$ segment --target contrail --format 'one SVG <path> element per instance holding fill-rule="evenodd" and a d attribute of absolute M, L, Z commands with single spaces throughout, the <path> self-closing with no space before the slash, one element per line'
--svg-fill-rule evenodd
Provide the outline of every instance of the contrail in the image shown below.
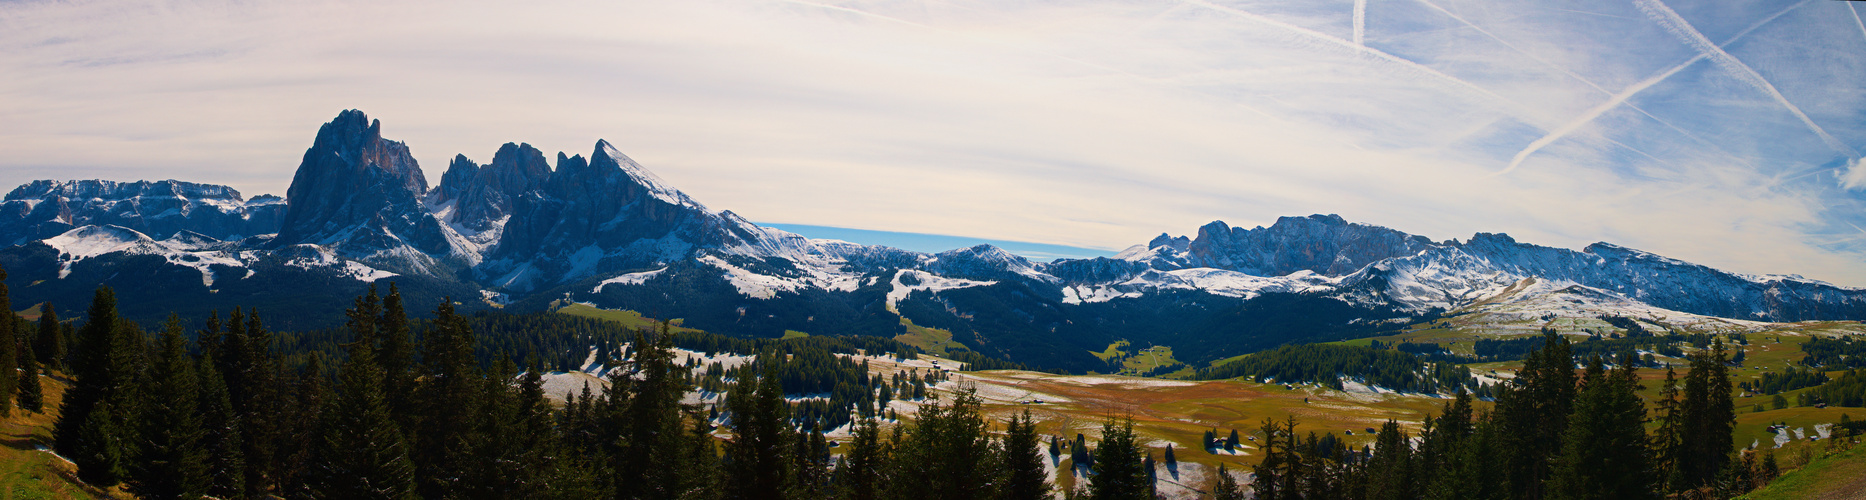
<path fill-rule="evenodd" d="M 1863 36 L 1866 36 L 1866 22 L 1863 22 L 1857 10 L 1852 3 L 1847 3 L 1848 7 L 1856 21 L 1856 25 L 1860 27 Z"/>
<path fill-rule="evenodd" d="M 1536 121 L 1517 104 L 1488 90 L 1458 78 L 1446 74 L 1424 65 L 1382 51 L 1357 44 L 1319 32 L 1235 8 L 1217 5 L 1205 0 L 1183 0 L 1185 3 L 1229 14 L 1288 31 L 1306 38 L 1373 57 L 1411 71 L 1425 74 L 1452 88 L 1457 89 L 1494 108 L 1502 110 L 1531 125 Z"/>
<path fill-rule="evenodd" d="M 1366 15 L 1365 11 L 1367 0 L 1355 0 L 1353 8 L 1353 44 L 1359 46 L 1364 46 L 1364 38 Z"/>
<path fill-rule="evenodd" d="M 1547 145 L 1584 126 L 1608 111 L 1624 103 L 1633 96 L 1670 77 L 1685 68 L 1709 57 L 1709 53 L 1699 50 L 1699 54 L 1654 76 L 1639 82 L 1611 96 L 1609 100 L 1589 110 L 1568 123 L 1561 126 L 1533 142 L 1517 153 L 1505 168 L 1489 175 L 1493 177 L 1507 174 L 1518 168 L 1525 159 Z M 1812 0 L 1805 0 L 1761 20 L 1724 41 L 1722 45 L 1728 45 L 1748 35 L 1748 34 Z"/>
<path fill-rule="evenodd" d="M 1636 0 L 1636 5 L 1668 30 L 1746 82 L 1769 95 L 1798 118 L 1832 148 L 1850 156 L 1858 156 L 1858 152 L 1836 139 L 1815 123 L 1799 108 L 1787 100 L 1776 87 L 1751 68 L 1706 38 L 1674 11 L 1658 0 Z"/>
<path fill-rule="evenodd" d="M 1513 44 L 1456 14 L 1433 3 L 1429 0 L 1417 0 L 1418 2 L 1451 18 L 1505 46 L 1545 66 L 1563 73 L 1575 80 L 1588 85 L 1606 95 L 1613 97 L 1614 93 L 1592 81 L 1564 67 L 1542 58 Z M 1668 121 L 1653 114 L 1636 105 L 1622 103 L 1621 103 L 1649 118 L 1683 135 L 1735 159 L 1735 156 L 1723 150 L 1715 144 L 1677 126 Z M 1640 153 L 1648 157 L 1652 156 L 1629 146 L 1613 141 L 1617 144 Z"/>

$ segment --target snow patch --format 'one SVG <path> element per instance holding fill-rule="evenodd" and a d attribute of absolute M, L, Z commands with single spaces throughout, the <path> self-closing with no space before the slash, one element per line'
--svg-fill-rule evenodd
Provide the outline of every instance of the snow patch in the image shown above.
<path fill-rule="evenodd" d="M 922 271 L 914 270 L 902 270 L 897 272 L 891 283 L 892 287 L 886 296 L 886 306 L 888 310 L 895 311 L 897 303 L 915 291 L 928 290 L 935 292 L 970 287 L 995 285 L 997 281 L 981 281 L 953 278 L 946 278 Z M 919 282 L 915 285 L 908 285 L 902 282 L 904 277 L 911 277 Z"/>
<path fill-rule="evenodd" d="M 592 293 L 601 293 L 605 286 L 612 284 L 627 285 L 639 285 L 661 274 L 667 270 L 667 266 L 651 271 L 631 273 L 621 275 L 608 279 L 602 281 L 593 288 Z"/>

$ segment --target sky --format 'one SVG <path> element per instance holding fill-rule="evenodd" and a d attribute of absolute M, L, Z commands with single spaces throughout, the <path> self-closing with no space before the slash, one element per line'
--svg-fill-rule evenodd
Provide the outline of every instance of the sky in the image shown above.
<path fill-rule="evenodd" d="M 1500 231 L 1525 242 L 1573 249 L 1601 240 L 1736 272 L 1799 275 L 1849 286 L 1866 286 L 1866 26 L 1853 2 L 1660 0 L 1584 1 L 1442 0 L 694 1 L 182 1 L 0 1 L 0 186 L 44 178 L 175 179 L 231 185 L 246 194 L 283 193 L 318 126 L 351 107 L 382 121 L 384 136 L 408 143 L 433 185 L 455 153 L 484 162 L 506 141 L 587 156 L 601 137 L 708 207 L 771 223 L 1026 242 L 1112 252 L 1166 233 L 1185 236 L 1213 219 L 1244 227 L 1272 224 L 1278 216 L 1324 213 L 1444 240 Z"/>

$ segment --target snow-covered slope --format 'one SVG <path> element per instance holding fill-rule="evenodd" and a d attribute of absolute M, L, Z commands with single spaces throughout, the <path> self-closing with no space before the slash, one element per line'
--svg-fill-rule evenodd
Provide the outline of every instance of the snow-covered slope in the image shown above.
<path fill-rule="evenodd" d="M 597 141 L 588 156 L 547 155 L 527 144 L 506 143 L 485 166 L 458 155 L 431 192 L 407 145 L 381 137 L 381 123 L 350 109 L 322 126 L 295 173 L 289 201 L 263 196 L 246 201 L 226 187 L 179 182 L 35 181 L 12 191 L 0 205 L 0 238 L 19 245 L 44 240 L 67 275 L 73 263 L 112 254 L 153 255 L 199 271 L 210 287 L 232 270 L 249 274 L 263 260 L 353 284 L 418 277 L 458 288 L 450 293 L 507 297 L 516 305 L 533 296 L 581 301 L 666 299 L 666 305 L 701 304 L 740 315 L 757 302 L 800 310 L 797 328 L 811 327 L 821 313 L 860 317 L 866 326 L 895 324 L 860 315 L 893 310 L 909 297 L 1002 294 L 991 307 L 1052 332 L 1072 323 L 1059 308 L 1186 293 L 1246 302 L 1275 293 L 1331 298 L 1358 308 L 1413 313 L 1482 309 L 1498 318 L 1534 315 L 1537 307 L 1566 307 L 1585 294 L 1587 311 L 1623 311 L 1622 316 L 1723 318 L 1731 322 L 1866 318 L 1866 291 L 1789 276 L 1753 276 L 1730 273 L 1601 242 L 1576 251 L 1521 243 L 1506 235 L 1479 233 L 1467 241 L 1435 241 L 1389 228 L 1353 223 L 1333 214 L 1281 218 L 1268 227 L 1240 228 L 1216 220 L 1187 237 L 1164 234 L 1109 258 L 1033 262 L 988 244 L 931 254 L 803 236 L 759 226 L 730 211 L 713 211 L 665 182 L 607 141 Z M 964 306 L 944 303 L 919 309 L 945 309 L 964 317 Z M 782 310 L 763 313 L 776 322 Z"/>
<path fill-rule="evenodd" d="M 168 180 L 158 181 L 118 182 L 99 180 L 54 181 L 39 180 L 24 184 L 7 193 L 0 205 L 0 245 L 14 245 L 56 236 L 79 226 L 94 225 L 113 225 L 127 228 L 158 238 L 167 238 L 185 230 L 217 239 L 234 240 L 250 236 L 277 232 L 285 206 L 281 198 L 265 194 L 246 201 L 237 191 L 225 186 Z"/>

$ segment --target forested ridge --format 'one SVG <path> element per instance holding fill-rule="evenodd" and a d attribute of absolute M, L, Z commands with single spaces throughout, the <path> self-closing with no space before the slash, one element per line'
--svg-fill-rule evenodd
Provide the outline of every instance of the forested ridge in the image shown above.
<path fill-rule="evenodd" d="M 1369 385 L 1398 391 L 1431 393 L 1446 392 L 1459 388 L 1488 392 L 1488 386 L 1480 386 L 1465 367 L 1445 362 L 1428 362 L 1411 353 L 1370 347 L 1330 344 L 1297 344 L 1257 353 L 1210 368 L 1198 370 L 1194 378 L 1201 380 L 1214 380 L 1248 376 L 1258 382 L 1272 381 L 1280 383 L 1318 383 L 1338 390 L 1343 388 L 1343 378 L 1353 379 Z"/>
<path fill-rule="evenodd" d="M 22 377 L 0 379 L 16 403 L 0 409 L 42 412 L 36 374 L 42 366 L 66 372 L 75 381 L 63 398 L 51 445 L 91 485 L 117 485 L 146 498 L 361 498 L 1028 499 L 1052 494 L 1040 443 L 1049 440 L 1050 461 L 1060 461 L 1060 438 L 1042 436 L 1028 411 L 1001 422 L 986 418 L 979 398 L 964 390 L 939 398 L 929 388 L 947 377 L 943 370 L 873 373 L 861 356 L 913 357 L 917 350 L 889 339 L 862 337 L 743 339 L 669 328 L 629 329 L 601 320 L 555 315 L 456 314 L 450 301 L 437 303 L 431 320 L 415 321 L 394 287 L 353 299 L 343 329 L 272 333 L 258 311 L 236 309 L 189 326 L 175 316 L 152 331 L 117 316 L 114 291 L 98 288 L 82 323 L 62 322 L 47 304 L 36 323 L 15 317 L 0 326 L 16 336 L 8 357 Z M 1728 498 L 1765 482 L 1774 474 L 1754 454 L 1734 449 L 1731 360 L 1720 340 L 1710 339 L 1681 375 L 1669 368 L 1658 399 L 1646 404 L 1636 394 L 1642 362 L 1625 351 L 1611 357 L 1588 353 L 1583 371 L 1574 369 L 1579 344 L 1547 331 L 1526 354 L 1519 376 L 1496 385 L 1477 385 L 1461 365 L 1425 361 L 1407 352 L 1338 345 L 1288 345 L 1200 373 L 1203 379 L 1240 376 L 1339 383 L 1343 376 L 1406 390 L 1457 394 L 1414 435 L 1389 421 L 1371 445 L 1356 450 L 1332 434 L 1301 433 L 1297 419 L 1262 422 L 1253 482 L 1221 474 L 1204 489 L 1216 498 L 1530 498 L 1660 498 L 1673 493 Z M 1154 498 L 1155 463 L 1134 433 L 1132 420 L 1109 416 L 1097 443 L 1078 438 L 1068 453 L 1082 476 L 1065 497 L 1116 499 Z M 609 369 L 606 386 L 587 386 L 558 406 L 544 394 L 542 372 L 580 367 L 590 360 Z M 1861 372 L 1856 369 L 1805 392 L 1840 405 L 1858 400 Z M 1806 384 L 1811 372 L 1791 370 L 1744 387 L 1764 391 Z M 742 365 L 679 363 L 679 350 L 743 356 Z M 886 409 L 889 399 L 920 399 L 918 414 L 903 417 Z M 833 444 L 825 432 L 848 425 L 848 441 Z M 723 395 L 715 404 L 690 402 L 692 392 Z M 1494 404 L 1481 406 L 1472 390 L 1485 392 Z"/>
<path fill-rule="evenodd" d="M 1720 341 L 1694 356 L 1682 380 L 1670 368 L 1651 410 L 1639 397 L 1638 363 L 1629 351 L 1612 359 L 1590 354 L 1586 368 L 1577 376 L 1570 343 L 1553 332 L 1545 332 L 1538 347 L 1526 353 L 1524 366 L 1516 378 L 1497 387 L 1494 407 L 1477 410 L 1471 395 L 1462 391 L 1435 416 L 1428 417 L 1415 437 L 1390 420 L 1377 434 L 1374 445 L 1356 451 L 1330 436 L 1301 435 L 1297 420 L 1264 420 L 1260 432 L 1264 460 L 1254 469 L 1256 499 L 1384 499 L 1411 498 L 1479 499 L 1660 498 L 1673 494 L 1688 498 L 1730 498 L 1769 480 L 1750 452 L 1732 453 L 1733 408 L 1727 368 L 1729 360 Z M 1645 425 L 1649 419 L 1657 425 L 1650 434 Z M 1220 491 L 1220 498 L 1243 497 Z"/>
<path fill-rule="evenodd" d="M 75 380 L 54 429 L 54 450 L 76 462 L 79 478 L 94 486 L 125 485 L 129 492 L 147 498 L 422 498 L 1031 499 L 1049 496 L 1035 423 L 1027 413 L 1000 424 L 982 416 L 979 399 L 964 391 L 939 402 L 927 387 L 945 377 L 938 372 L 873 376 L 837 351 L 873 348 L 913 349 L 872 339 L 749 340 L 637 330 L 605 348 L 603 327 L 583 323 L 599 357 L 613 356 L 606 387 L 584 390 L 556 408 L 543 393 L 540 369 L 554 366 L 534 355 L 521 364 L 506 352 L 482 364 L 475 319 L 455 314 L 450 302 L 439 303 L 430 322 L 410 322 L 399 293 L 364 295 L 345 311 L 348 335 L 334 357 L 317 348 L 283 355 L 257 312 L 235 310 L 224 320 L 213 316 L 194 335 L 175 317 L 153 333 L 116 316 L 114 292 L 99 288 L 83 325 L 73 331 L 49 314 L 39 322 L 48 331 L 70 333 L 73 348 L 63 361 Z M 677 365 L 674 351 L 682 342 L 697 349 L 748 350 L 754 360 L 732 370 Z M 901 420 L 863 405 L 869 396 L 927 399 L 909 423 L 882 427 L 883 420 Z M 851 382 L 858 383 L 852 401 L 835 409 L 785 399 L 789 386 L 840 393 Z M 1087 480 L 1080 493 L 1150 491 L 1150 486 L 1108 473 Z M 843 455 L 834 458 L 824 436 L 836 414 L 857 420 Z M 1131 440 L 1098 447 L 1115 467 L 1127 453 L 1138 471 L 1144 458 Z M 719 407 L 682 403 L 690 391 L 709 385 L 725 393 Z M 581 322 L 536 317 L 490 321 Z M 1110 435 L 1132 430 L 1109 420 Z"/>

